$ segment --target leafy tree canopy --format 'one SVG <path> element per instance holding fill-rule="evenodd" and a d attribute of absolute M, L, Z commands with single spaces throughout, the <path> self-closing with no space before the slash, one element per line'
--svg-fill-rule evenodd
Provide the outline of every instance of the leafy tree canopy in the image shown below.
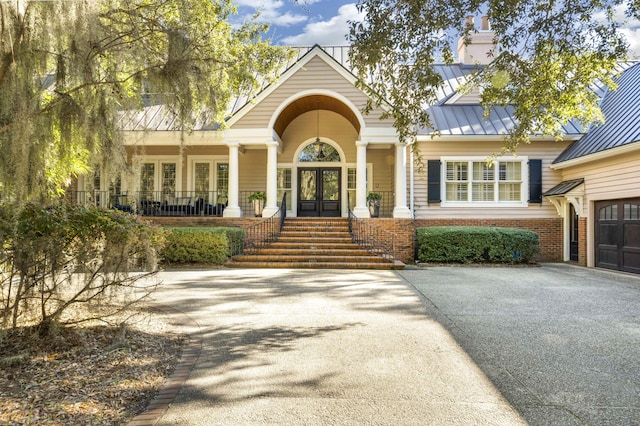
<path fill-rule="evenodd" d="M 603 120 L 597 97 L 588 88 L 599 79 L 613 89 L 617 61 L 626 57 L 628 45 L 620 32 L 621 22 L 616 20 L 616 13 L 622 8 L 628 17 L 640 18 L 640 0 L 449 0 L 359 0 L 358 9 L 365 14 L 364 21 L 351 23 L 350 40 L 353 45 L 351 60 L 362 82 L 366 82 L 372 99 L 368 107 L 389 103 L 389 115 L 393 117 L 402 142 L 411 142 L 415 136 L 415 126 L 430 126 L 424 106 L 435 102 L 437 89 L 444 82 L 434 68 L 435 63 L 454 63 L 455 56 L 452 48 L 460 37 L 467 43 L 476 29 L 466 20 L 467 16 L 488 16 L 498 46 L 492 53 L 492 62 L 473 77 L 467 90 L 480 89 L 482 103 L 488 112 L 491 107 L 513 105 L 517 124 L 505 138 L 503 152 L 514 152 L 519 143 L 528 142 L 533 133 L 561 138 L 561 125 L 574 117 L 583 125 Z"/>
<path fill-rule="evenodd" d="M 124 165 L 121 135 L 117 125 L 118 110 L 142 107 L 143 95 L 163 94 L 160 100 L 173 108 L 187 132 L 197 116 L 211 123 L 222 123 L 229 100 L 241 91 L 246 90 L 273 76 L 275 68 L 291 53 L 285 48 L 272 46 L 261 38 L 267 27 L 251 21 L 238 28 L 232 27 L 226 19 L 237 10 L 229 0 L 13 0 L 0 2 L 0 193 L 24 201 L 48 197 L 61 192 L 74 176 L 89 171 L 99 158 L 111 171 Z"/>

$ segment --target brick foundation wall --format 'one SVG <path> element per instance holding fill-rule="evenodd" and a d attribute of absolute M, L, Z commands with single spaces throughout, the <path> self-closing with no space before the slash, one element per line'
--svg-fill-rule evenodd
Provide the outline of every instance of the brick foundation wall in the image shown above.
<path fill-rule="evenodd" d="M 562 218 L 553 219 L 422 219 L 416 220 L 416 227 L 441 226 L 492 226 L 524 229 L 532 231 L 539 235 L 540 247 L 540 252 L 536 259 L 537 261 L 554 262 L 560 262 L 563 258 L 563 243 Z M 586 254 L 586 245 L 584 251 Z"/>
<path fill-rule="evenodd" d="M 200 226 L 222 226 L 246 228 L 252 225 L 260 222 L 262 218 L 247 217 L 239 218 L 211 217 L 192 216 L 184 217 L 154 217 L 148 216 L 142 218 L 152 223 L 163 226 L 191 226 L 195 227 Z"/>
<path fill-rule="evenodd" d="M 412 263 L 415 258 L 415 231 L 416 227 L 441 226 L 494 226 L 526 229 L 538 233 L 540 240 L 540 253 L 535 260 L 550 262 L 561 262 L 563 257 L 562 218 L 552 219 L 421 219 L 417 220 L 385 218 L 372 218 L 370 219 L 361 219 L 376 227 L 392 232 L 396 234 L 395 245 L 397 258 L 406 263 Z M 144 218 L 153 223 L 164 226 L 231 226 L 246 228 L 263 220 L 262 218 L 245 217 L 241 218 L 207 217 L 150 217 Z M 581 218 L 579 224 L 580 228 L 579 265 L 586 265 L 586 218 Z"/>
<path fill-rule="evenodd" d="M 415 241 L 415 228 L 414 221 L 410 219 L 376 218 L 369 219 L 358 219 L 369 223 L 373 226 L 395 233 L 395 246 L 396 258 L 406 263 L 414 263 L 415 249 L 414 245 Z"/>

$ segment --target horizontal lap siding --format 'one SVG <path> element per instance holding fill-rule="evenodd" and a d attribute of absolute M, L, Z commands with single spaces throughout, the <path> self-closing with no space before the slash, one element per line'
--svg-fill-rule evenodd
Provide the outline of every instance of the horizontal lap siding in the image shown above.
<path fill-rule="evenodd" d="M 640 151 L 614 157 L 596 162 L 592 162 L 562 170 L 564 180 L 583 178 L 585 195 L 583 205 L 583 213 L 585 217 L 591 217 L 590 209 L 593 201 L 640 197 Z"/>
<path fill-rule="evenodd" d="M 267 151 L 263 149 L 253 150 L 255 149 L 247 150 L 244 153 L 239 155 L 239 191 L 266 191 Z"/>
<path fill-rule="evenodd" d="M 278 87 L 265 99 L 255 106 L 232 127 L 237 128 L 262 128 L 267 127 L 273 113 L 286 99 L 298 93 L 314 88 L 335 91 L 350 100 L 360 112 L 365 107 L 367 96 L 322 60 L 316 57 L 310 61 L 301 69 Z M 367 126 L 376 127 L 388 127 L 392 126 L 392 120 L 379 121 L 379 113 L 374 112 L 364 117 Z"/>
<path fill-rule="evenodd" d="M 394 191 L 394 172 L 395 152 L 393 148 L 389 149 L 371 149 L 367 150 L 367 162 L 373 165 L 373 178 L 371 184 L 371 189 L 373 192 Z M 386 202 L 391 202 L 390 200 L 386 200 Z"/>
<path fill-rule="evenodd" d="M 636 197 L 640 196 L 640 146 L 637 152 L 629 153 L 596 162 L 592 162 L 562 170 L 564 180 L 565 179 L 585 178 L 585 195 L 586 201 L 626 198 Z"/>
<path fill-rule="evenodd" d="M 517 207 L 493 207 L 485 208 L 469 206 L 461 207 L 442 207 L 438 204 L 427 203 L 427 184 L 426 165 L 428 160 L 438 160 L 442 157 L 456 156 L 467 157 L 477 156 L 484 157 L 500 151 L 501 146 L 500 142 L 464 141 L 448 141 L 443 139 L 433 141 L 421 142 L 419 148 L 424 167 L 422 172 L 415 171 L 414 198 L 416 219 L 437 218 L 483 219 L 500 218 L 514 218 L 518 219 L 539 218 L 555 218 L 559 215 L 556 210 L 548 201 L 544 200 L 542 204 L 530 204 L 527 208 Z M 517 153 L 521 156 L 526 156 L 530 159 L 541 159 L 543 176 L 542 183 L 543 192 L 551 188 L 561 181 L 561 173 L 550 169 L 551 163 L 568 144 L 562 142 L 533 142 L 518 148 Z"/>

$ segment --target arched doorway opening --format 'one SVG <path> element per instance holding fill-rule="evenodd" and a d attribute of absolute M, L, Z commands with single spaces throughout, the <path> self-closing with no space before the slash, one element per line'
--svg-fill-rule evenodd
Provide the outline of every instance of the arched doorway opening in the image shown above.
<path fill-rule="evenodd" d="M 298 166 L 297 170 L 298 194 L 297 212 L 299 217 L 340 217 L 342 209 L 342 159 L 337 149 L 329 143 L 323 142 L 318 139 L 304 146 L 297 158 Z"/>

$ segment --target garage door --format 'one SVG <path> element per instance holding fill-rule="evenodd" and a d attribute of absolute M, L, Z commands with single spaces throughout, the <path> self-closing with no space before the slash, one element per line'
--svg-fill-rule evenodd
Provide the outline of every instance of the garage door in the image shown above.
<path fill-rule="evenodd" d="M 596 222 L 595 226 L 596 266 L 601 267 L 640 274 L 640 198 L 631 199 L 613 200 L 596 202 Z"/>

